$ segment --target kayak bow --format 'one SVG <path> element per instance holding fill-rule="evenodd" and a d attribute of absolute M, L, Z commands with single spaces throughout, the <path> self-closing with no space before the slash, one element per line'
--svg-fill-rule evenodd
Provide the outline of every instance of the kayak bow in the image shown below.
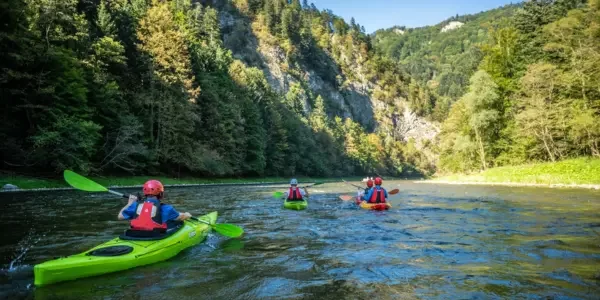
<path fill-rule="evenodd" d="M 302 210 L 306 209 L 308 204 L 307 200 L 297 201 L 288 201 L 287 198 L 284 202 L 284 208 L 294 210 Z"/>

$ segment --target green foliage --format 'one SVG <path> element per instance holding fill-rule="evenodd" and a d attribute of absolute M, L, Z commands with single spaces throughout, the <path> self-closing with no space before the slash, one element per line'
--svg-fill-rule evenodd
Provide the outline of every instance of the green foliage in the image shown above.
<path fill-rule="evenodd" d="M 9 0 L 1 3 L 0 60 L 0 86 L 2 95 L 0 129 L 3 169 L 57 171 L 65 168 L 94 173 L 146 173 L 211 176 L 288 176 L 297 174 L 335 176 L 361 172 L 408 176 L 431 173 L 435 167 L 422 149 L 439 149 L 441 170 L 465 171 L 532 160 L 555 160 L 581 155 L 600 156 L 599 88 L 600 52 L 597 0 L 585 5 L 579 0 L 531 1 L 474 15 L 451 18 L 440 25 L 414 29 L 398 27 L 369 36 L 353 18 L 349 24 L 333 13 L 296 0 L 242 0 L 206 5 L 190 0 L 152 1 L 140 0 L 90 1 Z M 359 123 L 340 116 L 343 103 L 320 91 L 311 90 L 313 83 L 306 78 L 306 68 L 315 72 L 325 83 L 343 93 L 353 88 L 352 82 L 375 87 L 372 97 L 387 104 L 385 112 L 379 110 L 377 132 L 369 132 Z M 398 112 L 397 102 L 405 99 L 416 114 L 444 122 L 438 146 L 395 140 L 387 134 L 382 114 Z M 289 89 L 283 95 L 269 86 L 257 52 L 240 62 L 226 46 L 238 51 L 253 51 L 255 47 L 245 35 L 256 34 L 261 47 L 268 45 L 284 56 L 279 67 L 290 76 Z M 219 9 L 231 9 L 235 24 L 229 32 L 221 33 Z M 465 26 L 445 33 L 440 30 L 450 21 L 464 22 Z"/>
<path fill-rule="evenodd" d="M 453 175 L 436 178 L 436 180 L 444 181 L 475 182 L 522 183 L 545 184 L 564 184 L 568 185 L 573 184 L 592 184 L 596 185 L 600 184 L 600 159 L 594 158 L 579 158 L 577 159 L 569 159 L 558 162 L 552 162 L 525 164 L 513 166 L 499 167 L 489 169 L 480 173 L 468 175 Z"/>
<path fill-rule="evenodd" d="M 35 154 L 41 160 L 48 160 L 57 172 L 59 172 L 65 169 L 72 168 L 84 171 L 88 171 L 90 158 L 96 151 L 95 146 L 101 136 L 98 133 L 100 126 L 90 121 L 85 121 L 70 117 L 64 117 L 59 119 L 48 128 L 41 129 L 36 135 L 32 137 Z"/>
<path fill-rule="evenodd" d="M 474 155 L 478 151 L 482 166 L 516 164 L 532 161 L 547 160 L 552 162 L 576 156 L 600 156 L 598 149 L 600 130 L 600 108 L 598 104 L 599 94 L 600 41 L 597 34 L 599 12 L 595 1 L 584 7 L 581 1 L 573 0 L 558 1 L 529 1 L 518 11 L 513 20 L 514 25 L 490 31 L 489 40 L 481 48 L 485 55 L 479 67 L 490 74 L 494 82 L 483 84 L 471 81 L 470 92 L 454 104 L 440 136 L 441 147 L 440 166 L 442 171 L 463 172 L 477 169 L 473 163 Z M 478 102 L 484 105 L 477 109 L 473 104 Z M 474 90 L 479 90 L 479 96 L 472 94 Z"/>
<path fill-rule="evenodd" d="M 495 82 L 499 85 L 502 91 L 514 91 L 515 89 L 513 78 L 515 77 L 518 71 L 517 66 L 518 41 L 519 37 L 515 28 L 508 27 L 490 32 L 490 40 L 488 44 L 482 46 L 482 50 L 485 55 L 481 63 L 481 68 L 493 77 Z"/>
<path fill-rule="evenodd" d="M 459 99 L 467 90 L 470 76 L 476 72 L 484 56 L 480 47 L 490 39 L 489 30 L 499 30 L 507 25 L 506 19 L 512 17 L 520 5 L 508 5 L 503 7 L 473 15 L 455 16 L 437 25 L 418 28 L 408 28 L 401 26 L 376 31 L 373 40 L 373 45 L 377 53 L 400 64 L 402 69 L 414 80 L 413 86 L 422 92 L 416 93 L 417 97 L 409 96 L 411 107 L 421 115 L 430 117 L 435 120 L 442 121 L 446 118 L 449 111 L 449 105 Z M 464 23 L 462 27 L 446 31 L 441 30 L 452 21 Z M 486 69 L 493 77 L 495 74 Z"/>
<path fill-rule="evenodd" d="M 2 102 L 3 116 L 0 134 L 5 168 L 58 172 L 66 168 L 86 173 L 151 173 L 155 174 L 217 176 L 311 175 L 338 176 L 369 170 L 387 171 L 383 140 L 374 134 L 369 135 L 355 122 L 346 119 L 342 135 L 333 134 L 338 123 L 330 120 L 332 102 L 309 89 L 307 83 L 301 80 L 293 84 L 285 96 L 272 89 L 261 69 L 248 67 L 223 46 L 217 9 L 220 5 L 206 6 L 187 0 L 158 1 L 132 0 L 86 2 L 34 0 L 26 2 L 14 0 L 2 12 L 5 30 L 0 33 L 0 85 L 7 100 Z M 268 31 L 285 46 L 290 74 L 299 78 L 301 63 L 311 64 L 320 75 L 334 86 L 344 84 L 338 63 L 344 63 L 343 71 L 349 74 L 352 65 L 365 63 L 368 57 L 368 40 L 358 24 L 348 25 L 330 12 L 322 13 L 297 1 L 265 0 L 242 0 L 232 3 L 241 11 L 268 24 Z M 380 78 L 387 83 L 400 84 L 401 78 L 391 72 Z M 357 148 L 356 154 L 347 154 L 347 143 Z M 327 25 L 330 20 L 335 22 L 339 32 L 335 32 Z M 398 86 L 390 88 L 394 97 L 400 94 Z M 398 175 L 404 168 L 388 167 Z M 351 135 L 356 139 L 349 143 L 345 137 Z M 334 44 L 331 34 L 340 36 Z M 337 56 L 330 56 L 335 47 Z"/>

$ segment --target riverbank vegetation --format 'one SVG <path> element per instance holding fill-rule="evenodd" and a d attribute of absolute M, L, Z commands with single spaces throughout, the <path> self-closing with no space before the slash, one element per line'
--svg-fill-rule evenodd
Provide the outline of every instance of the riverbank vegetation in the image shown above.
<path fill-rule="evenodd" d="M 275 183 L 288 184 L 290 179 L 281 177 L 229 178 L 196 178 L 192 177 L 176 178 L 165 176 L 131 176 L 127 177 L 105 176 L 90 176 L 89 178 L 102 185 L 109 187 L 140 186 L 149 179 L 155 179 L 159 180 L 166 185 L 193 184 L 248 184 Z M 0 177 L 0 188 L 6 184 L 12 184 L 23 190 L 32 189 L 55 188 L 71 188 L 64 180 L 26 176 L 2 174 Z M 317 182 L 337 182 L 341 180 L 329 178 L 297 177 L 301 187 L 302 186 Z M 355 177 L 346 177 L 345 180 L 350 181 L 361 181 L 361 178 Z"/>
<path fill-rule="evenodd" d="M 541 161 L 557 162 L 556 167 L 571 165 L 571 160 L 561 164 L 561 160 L 578 157 L 600 157 L 600 24 L 600 0 L 550 0 L 546 1 L 528 1 L 516 6 L 512 5 L 475 16 L 454 17 L 437 26 L 394 34 L 390 31 L 383 31 L 375 40 L 379 51 L 396 59 L 411 70 L 416 84 L 429 89 L 427 101 L 416 101 L 413 106 L 423 102 L 429 105 L 420 110 L 423 115 L 443 122 L 438 145 L 439 160 L 437 164 L 438 172 L 468 173 L 495 167 L 518 165 Z M 467 22 L 460 28 L 445 32 L 439 30 L 451 21 Z M 449 100 L 451 104 L 446 116 L 443 109 Z M 489 174 L 511 170 L 499 168 Z M 541 171 L 534 168 L 533 173 Z"/>
<path fill-rule="evenodd" d="M 0 18 L 4 21 L 0 36 L 0 83 L 1 93 L 0 145 L 2 169 L 21 174 L 36 173 L 59 175 L 65 168 L 92 175 L 164 175 L 172 177 L 248 177 L 380 175 L 410 177 L 442 173 L 469 173 L 492 168 L 583 157 L 600 157 L 600 0 L 539 0 L 510 5 L 475 15 L 455 16 L 435 26 L 412 29 L 397 27 L 370 35 L 353 19 L 348 23 L 329 10 L 298 0 L 172 1 L 144 0 L 87 1 L 7 0 L 0 4 Z M 342 110 L 340 102 L 313 88 L 307 74 L 316 73 L 321 81 L 343 94 L 353 83 L 374 89 L 364 96 L 372 106 L 388 107 L 376 110 L 370 124 L 351 119 L 356 113 Z M 423 118 L 441 124 L 441 133 L 433 140 L 413 140 L 396 129 L 404 105 Z M 272 51 L 282 75 L 294 79 L 284 92 L 274 89 L 258 48 Z M 446 28 L 453 21 L 464 25 Z"/>
<path fill-rule="evenodd" d="M 478 173 L 455 175 L 439 176 L 433 179 L 432 182 L 461 183 L 498 183 L 509 184 L 513 183 L 526 184 L 561 185 L 571 186 L 581 185 L 600 186 L 600 159 L 584 158 L 570 159 L 557 162 L 547 162 L 491 168 Z"/>
<path fill-rule="evenodd" d="M 412 145 L 369 130 L 331 107 L 327 97 L 296 86 L 284 95 L 270 86 L 263 71 L 237 60 L 223 44 L 217 5 L 236 6 L 242 14 L 239 18 L 253 18 L 261 37 L 285 46 L 290 67 L 298 68 L 310 62 L 326 80 L 344 82 L 344 76 L 334 76 L 348 67 L 337 63 L 353 61 L 358 54 L 365 61 L 371 58 L 369 38 L 358 24 L 349 24 L 329 11 L 319 11 L 305 2 L 276 0 L 222 2 L 181 0 L 82 1 L 8 0 L 0 4 L 0 18 L 3 22 L 0 38 L 0 87 L 2 91 L 0 130 L 2 169 L 25 173 L 38 172 L 59 174 L 66 168 L 89 174 L 166 174 L 172 176 L 236 177 L 241 176 L 288 176 L 302 174 L 313 176 L 345 176 L 352 174 L 416 175 L 425 172 L 419 165 L 421 155 Z M 371 59 L 372 80 L 388 80 L 397 94 L 401 76 L 391 69 L 379 74 L 377 68 L 383 60 Z"/>

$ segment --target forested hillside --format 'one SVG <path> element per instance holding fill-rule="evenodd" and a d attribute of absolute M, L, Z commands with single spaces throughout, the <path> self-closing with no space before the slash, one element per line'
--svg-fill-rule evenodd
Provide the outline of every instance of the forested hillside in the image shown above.
<path fill-rule="evenodd" d="M 400 63 L 410 75 L 411 79 L 409 100 L 412 108 L 421 115 L 425 115 L 442 122 L 446 117 L 452 103 L 464 94 L 469 83 L 469 77 L 474 73 L 483 57 L 481 45 L 488 40 L 490 31 L 507 26 L 510 19 L 522 4 L 518 5 L 510 5 L 473 15 L 454 16 L 437 25 L 418 28 L 407 28 L 403 26 L 398 26 L 388 29 L 381 29 L 375 32 L 373 40 L 374 47 L 378 53 Z M 453 29 L 449 25 L 462 25 Z"/>
<path fill-rule="evenodd" d="M 418 150 L 416 142 L 407 136 L 429 126 L 402 107 L 408 81 L 395 62 L 373 54 L 369 35 L 354 21 L 349 24 L 329 11 L 320 11 L 306 2 L 278 0 L 192 1 L 125 0 L 99 1 L 1 0 L 0 5 L 0 78 L 2 119 L 0 125 L 2 169 L 20 172 L 59 172 L 66 168 L 97 174 L 123 173 L 215 176 L 314 175 L 326 176 L 370 173 L 398 175 L 413 175 L 433 171 L 432 159 Z M 405 118 L 413 121 L 408 128 Z"/>
<path fill-rule="evenodd" d="M 338 176 L 371 174 L 409 176 L 443 171 L 464 172 L 532 161 L 553 161 L 576 156 L 600 156 L 600 23 L 599 0 L 540 0 L 511 5 L 473 15 L 453 17 L 437 25 L 413 29 L 398 26 L 368 35 L 354 19 L 347 23 L 332 12 L 298 0 L 166 1 L 152 0 L 1 0 L 0 5 L 0 91 L 2 115 L 0 126 L 2 169 L 19 173 L 57 173 L 66 168 L 96 174 L 154 174 L 208 176 L 252 176 L 281 175 Z"/>
<path fill-rule="evenodd" d="M 437 168 L 442 171 L 464 172 L 533 161 L 554 161 L 577 156 L 600 156 L 600 1 L 562 0 L 526 1 L 520 8 L 509 7 L 485 13 L 476 17 L 472 23 L 477 24 L 491 15 L 506 14 L 506 19 L 493 19 L 492 26 L 487 26 L 484 38 L 460 39 L 444 48 L 460 49 L 458 57 L 465 55 L 473 60 L 449 60 L 452 56 L 436 57 L 440 49 L 433 46 L 442 41 L 449 41 L 473 31 L 468 22 L 460 28 L 430 37 L 425 34 L 396 38 L 385 37 L 387 31 L 376 37 L 380 52 L 400 61 L 413 76 L 413 80 L 434 92 L 433 111 L 424 108 L 422 114 L 444 120 L 438 143 L 440 158 Z M 428 53 L 424 58 L 437 57 L 440 61 L 451 61 L 450 74 L 456 69 L 462 74 L 471 76 L 467 84 L 453 82 L 449 86 L 444 75 L 443 64 L 434 64 L 430 71 L 413 71 L 414 60 L 412 44 L 403 42 L 412 40 L 427 47 L 417 48 Z M 447 103 L 452 103 L 448 115 L 435 113 L 438 107 L 448 107 Z M 462 49 L 455 46 L 475 43 L 473 47 Z M 480 54 L 471 57 L 469 52 Z"/>

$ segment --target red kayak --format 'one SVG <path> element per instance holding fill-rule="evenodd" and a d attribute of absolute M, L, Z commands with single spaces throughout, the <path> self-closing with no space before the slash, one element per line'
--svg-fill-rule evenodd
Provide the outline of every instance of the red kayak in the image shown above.
<path fill-rule="evenodd" d="M 363 202 L 360 202 L 359 206 L 364 209 L 381 211 L 383 210 L 387 210 L 392 207 L 391 204 L 387 203 L 368 203 L 365 201 L 361 201 Z"/>

